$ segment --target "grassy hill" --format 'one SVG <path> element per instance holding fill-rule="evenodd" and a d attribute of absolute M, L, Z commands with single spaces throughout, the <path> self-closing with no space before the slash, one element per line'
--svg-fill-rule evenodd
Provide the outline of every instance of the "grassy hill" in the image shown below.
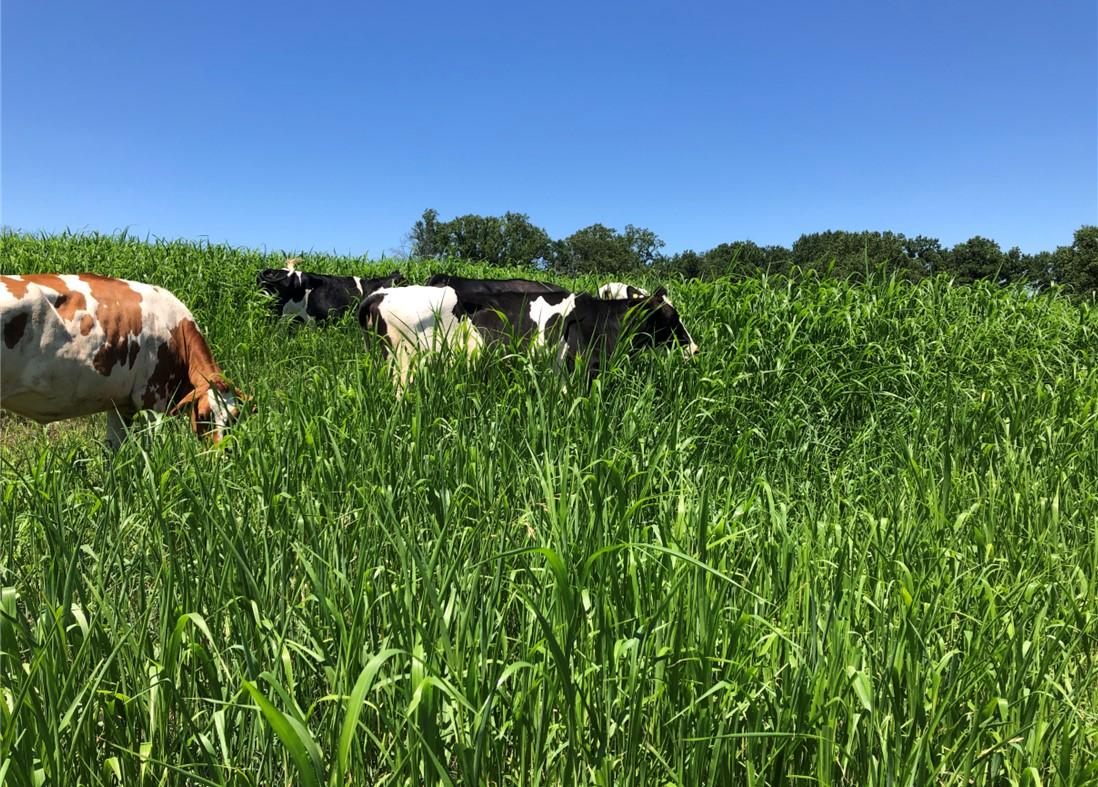
<path fill-rule="evenodd" d="M 167 286 L 191 307 L 229 378 L 255 397 L 259 410 L 237 426 L 224 451 L 195 442 L 181 419 L 161 419 L 111 461 L 101 447 L 102 417 L 43 427 L 4 415 L 0 440 L 0 782 L 279 784 L 354 783 L 635 784 L 938 783 L 1080 784 L 1098 778 L 1098 311 L 1093 307 L 998 287 L 773 279 L 665 284 L 702 351 L 691 363 L 666 351 L 620 362 L 587 393 L 565 393 L 547 362 L 503 353 L 421 374 L 405 400 L 395 400 L 385 362 L 352 322 L 313 330 L 272 322 L 254 285 L 255 272 L 285 257 L 206 244 L 100 237 L 3 235 L 3 273 L 95 271 Z M 503 275 L 476 265 L 354 260 L 305 254 L 304 269 L 346 273 L 402 271 L 414 282 L 443 267 L 468 274 Z"/>

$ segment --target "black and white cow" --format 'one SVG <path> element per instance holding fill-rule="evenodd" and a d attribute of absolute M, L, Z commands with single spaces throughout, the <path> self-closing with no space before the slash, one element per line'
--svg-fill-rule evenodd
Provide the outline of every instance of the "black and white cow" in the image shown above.
<path fill-rule="evenodd" d="M 463 297 L 459 295 L 459 302 L 465 318 L 470 321 L 485 343 L 531 341 L 536 345 L 546 345 L 561 338 L 563 322 L 575 307 L 577 294 L 562 290 L 542 293 L 504 292 L 473 294 Z"/>
<path fill-rule="evenodd" d="M 469 320 L 455 290 L 450 287 L 422 286 L 380 288 L 362 300 L 355 317 L 365 332 L 379 334 L 392 351 L 394 380 L 398 396 L 411 380 L 413 362 L 416 356 L 454 348 L 473 356 L 483 344 L 481 337 Z"/>
<path fill-rule="evenodd" d="M 698 349 L 662 289 L 648 298 L 605 300 L 586 294 L 559 292 L 538 294 L 511 292 L 473 294 L 464 298 L 452 287 L 403 287 L 381 290 L 364 300 L 358 311 L 358 321 L 365 330 L 380 333 L 392 349 L 396 364 L 394 371 L 399 391 L 409 382 L 412 359 L 417 353 L 440 351 L 448 346 L 474 354 L 487 343 L 521 340 L 556 348 L 559 360 L 571 370 L 580 357 L 585 362 L 589 381 L 594 378 L 625 336 L 629 340 L 627 352 L 632 353 L 646 347 L 680 343 L 691 356 Z"/>
<path fill-rule="evenodd" d="M 570 370 L 574 367 L 577 358 L 584 358 L 589 382 L 598 375 L 607 359 L 617 350 L 623 339 L 629 342 L 622 350 L 631 355 L 649 347 L 681 345 L 687 357 L 695 355 L 699 349 L 682 322 L 678 312 L 666 296 L 666 290 L 662 287 L 650 296 L 608 300 L 585 294 L 576 295 L 575 304 L 564 321 L 561 353 Z"/>
<path fill-rule="evenodd" d="M 620 299 L 636 299 L 650 296 L 648 291 L 630 284 L 619 282 L 610 282 L 601 286 L 598 290 L 598 294 L 601 299 L 609 300 Z"/>
<path fill-rule="evenodd" d="M 476 279 L 436 273 L 428 281 L 428 286 L 451 287 L 457 295 L 465 316 L 470 320 L 485 342 L 490 343 L 511 340 L 533 339 L 536 344 L 545 344 L 547 331 L 551 331 L 571 309 L 576 296 L 564 287 L 551 283 L 518 278 L 504 279 Z"/>
<path fill-rule="evenodd" d="M 309 322 L 322 322 L 329 318 L 337 318 L 360 302 L 364 297 L 381 288 L 394 286 L 405 280 L 400 272 L 395 271 L 385 277 L 371 278 L 317 274 L 296 270 L 296 264 L 300 261 L 295 258 L 287 261 L 284 269 L 265 269 L 257 275 L 257 282 L 260 288 L 273 296 L 272 308 L 278 316 Z"/>
<path fill-rule="evenodd" d="M 458 296 L 463 299 L 510 293 L 529 294 L 550 294 L 557 293 L 570 294 L 567 289 L 552 283 L 515 278 L 507 279 L 476 279 L 444 274 L 435 274 L 428 279 L 427 286 L 443 287 L 447 286 L 453 288 Z"/>

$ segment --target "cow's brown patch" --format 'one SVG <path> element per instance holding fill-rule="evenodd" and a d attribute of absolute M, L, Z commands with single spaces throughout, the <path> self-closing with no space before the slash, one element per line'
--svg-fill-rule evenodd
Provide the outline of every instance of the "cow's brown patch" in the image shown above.
<path fill-rule="evenodd" d="M 8 349 L 12 349 L 20 340 L 24 334 L 29 316 L 27 312 L 23 311 L 7 322 L 3 326 L 3 336 L 4 342 Z"/>
<path fill-rule="evenodd" d="M 185 364 L 177 351 L 177 341 L 173 330 L 171 339 L 157 347 L 157 361 L 152 374 L 147 380 L 145 390 L 142 395 L 142 405 L 147 409 L 164 409 L 168 402 L 188 392 L 194 387 L 190 385 Z"/>
<path fill-rule="evenodd" d="M 51 289 L 63 295 L 70 292 L 70 288 L 59 275 L 51 274 L 34 274 L 23 277 L 28 281 L 37 285 Z"/>
<path fill-rule="evenodd" d="M 59 275 L 51 274 L 31 274 L 17 277 L 1 277 L 6 288 L 12 293 L 15 298 L 20 299 L 26 294 L 30 284 L 48 288 L 55 291 L 63 296 L 70 293 L 70 288 Z"/>
<path fill-rule="evenodd" d="M 205 340 L 192 319 L 182 319 L 170 332 L 170 339 L 157 348 L 157 363 L 142 395 L 142 403 L 145 408 L 168 409 L 172 414 L 189 413 L 192 429 L 197 436 L 209 434 L 216 443 L 221 436 L 212 425 L 213 411 L 206 395 L 211 388 L 227 393 L 231 391 L 242 402 L 250 400 L 244 394 L 232 388 L 224 378 L 219 366 L 212 356 Z"/>
<path fill-rule="evenodd" d="M 24 277 L 0 276 L 0 281 L 16 300 L 21 299 L 26 293 L 28 289 L 29 283 Z"/>
<path fill-rule="evenodd" d="M 79 328 L 82 335 L 86 336 L 90 333 L 94 326 L 95 322 L 94 318 L 89 314 L 85 314 L 80 321 Z"/>
<path fill-rule="evenodd" d="M 114 366 L 125 363 L 129 353 L 129 340 L 126 336 L 116 340 L 107 340 L 102 344 L 93 357 L 92 364 L 96 371 L 105 376 L 109 375 Z"/>
<path fill-rule="evenodd" d="M 53 307 L 64 320 L 73 320 L 78 311 L 87 311 L 87 304 L 85 296 L 82 293 L 74 291 L 68 291 L 60 295 Z"/>
<path fill-rule="evenodd" d="M 175 344 L 186 366 L 188 378 L 194 388 L 207 387 L 212 384 L 220 390 L 226 390 L 228 386 L 224 379 L 219 365 L 214 359 L 207 343 L 195 323 L 192 319 L 183 319 L 171 332 Z"/>
<path fill-rule="evenodd" d="M 139 337 L 143 327 L 141 304 L 142 296 L 126 282 L 92 274 L 80 274 L 79 279 L 88 284 L 91 295 L 97 302 L 95 317 L 104 332 L 104 342 L 92 360 L 93 367 L 104 376 L 109 375 L 115 365 L 132 361 L 136 356 L 136 350 L 132 349 L 130 337 Z"/>

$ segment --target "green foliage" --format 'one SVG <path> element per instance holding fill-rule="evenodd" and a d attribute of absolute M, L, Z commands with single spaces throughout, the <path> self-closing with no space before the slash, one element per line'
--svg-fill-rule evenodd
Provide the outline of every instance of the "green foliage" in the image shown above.
<path fill-rule="evenodd" d="M 1059 248 L 1052 259 L 1057 280 L 1074 292 L 1080 294 L 1098 292 L 1098 226 L 1088 225 L 1075 230 L 1073 246 Z"/>
<path fill-rule="evenodd" d="M 560 275 L 572 276 L 592 272 L 608 274 L 634 273 L 650 268 L 662 259 L 659 250 L 665 243 L 649 230 L 628 224 L 622 233 L 599 224 L 589 226 L 562 240 L 551 241 L 546 231 L 532 224 L 525 214 L 508 213 L 501 217 L 470 215 L 460 216 L 446 222 L 439 221 L 437 211 L 428 208 L 413 227 L 410 235 L 413 256 L 419 258 L 454 258 L 486 263 L 493 266 L 519 266 L 537 269 L 549 269 Z"/>
<path fill-rule="evenodd" d="M 1049 252 L 1026 255 L 1015 246 L 1004 253 L 996 242 L 978 235 L 947 250 L 937 238 L 871 231 L 828 231 L 801 235 L 790 250 L 780 246 L 760 246 L 749 240 L 724 243 L 703 252 L 689 250 L 667 257 L 661 253 L 664 243 L 653 231 L 627 224 L 624 233 L 597 223 L 554 242 L 543 229 L 531 224 L 524 214 L 507 213 L 503 217 L 463 216 L 440 223 L 437 211 L 428 208 L 410 232 L 413 256 L 420 258 L 454 258 L 485 262 L 494 266 L 520 266 L 567 276 L 595 274 L 620 278 L 633 277 L 656 271 L 682 279 L 703 279 L 757 277 L 761 275 L 806 275 L 862 281 L 868 276 L 893 276 L 911 283 L 939 273 L 965 285 L 985 279 L 1002 284 L 1018 282 L 1037 290 L 1056 282 L 1079 294 L 1098 291 L 1098 227 L 1085 226 L 1076 231 L 1074 245 Z"/>
<path fill-rule="evenodd" d="M 541 268 L 545 266 L 551 248 L 548 234 L 542 229 L 531 224 L 526 215 L 508 212 L 502 217 L 464 215 L 447 222 L 439 222 L 437 211 L 427 209 L 411 231 L 412 255 L 419 258 L 452 257 L 482 262 L 495 266 L 517 265 Z"/>
<path fill-rule="evenodd" d="M 551 267 L 553 271 L 561 275 L 573 276 L 586 273 L 599 273 L 608 275 L 635 274 L 653 266 L 660 258 L 659 250 L 665 243 L 648 229 L 627 225 L 622 233 L 601 224 L 595 224 L 577 231 L 562 241 L 555 242 Z"/>
<path fill-rule="evenodd" d="M 158 419 L 111 460 L 101 448 L 102 417 L 45 428 L 0 415 L 0 772 L 9 784 L 787 784 L 1088 784 L 1098 778 L 1098 322 L 1093 304 L 980 282 L 961 288 L 938 276 L 916 284 L 873 275 L 863 284 L 803 277 L 671 282 L 671 296 L 703 351 L 688 364 L 675 352 L 620 361 L 586 393 L 575 384 L 564 393 L 548 359 L 500 354 L 422 374 L 403 401 L 396 401 L 381 353 L 367 351 L 354 321 L 310 330 L 269 321 L 253 275 L 281 257 L 211 245 L 88 236 L 35 237 L 3 235 L 5 272 L 93 270 L 165 285 L 189 302 L 224 368 L 259 404 L 219 449 L 196 443 L 182 419 Z M 394 264 L 305 255 L 309 270 L 388 273 Z M 454 273 L 506 276 L 523 272 L 447 261 Z M 422 281 L 437 262 L 400 263 L 411 280 Z M 565 283 L 591 291 L 604 277 L 587 276 Z"/>
<path fill-rule="evenodd" d="M 843 278 L 862 280 L 871 273 L 880 270 L 891 272 L 909 280 L 916 280 L 924 274 L 922 267 L 909 257 L 907 239 L 901 234 L 889 232 L 870 232 L 827 231 L 802 235 L 793 245 L 791 251 L 792 263 L 804 270 L 810 270 Z M 928 239 L 919 238 L 916 242 L 929 247 Z"/>
<path fill-rule="evenodd" d="M 969 284 L 981 280 L 997 281 L 1010 279 L 1010 267 L 1005 256 L 995 241 L 979 236 L 974 237 L 953 247 L 943 271 L 960 284 Z"/>
<path fill-rule="evenodd" d="M 756 277 L 766 274 L 780 274 L 789 271 L 790 250 L 776 246 L 761 247 L 751 241 L 738 241 L 731 243 L 723 243 L 701 254 L 691 251 L 683 252 L 674 256 L 662 266 L 666 272 L 679 274 L 687 278 L 702 278 L 711 279 L 723 277 L 733 278 Z"/>
<path fill-rule="evenodd" d="M 923 275 L 933 275 L 943 272 L 943 268 L 946 258 L 946 252 L 940 241 L 936 238 L 919 235 L 911 238 L 901 237 L 903 254 L 911 261 L 909 265 L 912 270 Z"/>

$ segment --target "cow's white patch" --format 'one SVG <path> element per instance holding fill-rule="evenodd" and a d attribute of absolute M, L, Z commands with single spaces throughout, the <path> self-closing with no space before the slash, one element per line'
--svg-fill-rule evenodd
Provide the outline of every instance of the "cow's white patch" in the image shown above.
<path fill-rule="evenodd" d="M 412 368 L 417 356 L 443 351 L 449 348 L 458 349 L 471 356 L 476 354 L 484 340 L 469 321 L 457 316 L 458 296 L 452 287 L 409 286 L 379 289 L 374 294 L 382 296 L 377 310 L 385 323 L 387 339 L 393 351 L 395 381 L 399 392 L 411 381 Z"/>
<path fill-rule="evenodd" d="M 239 415 L 239 404 L 234 393 L 231 389 L 220 391 L 212 386 L 206 396 L 212 417 L 212 424 L 215 435 L 215 441 L 223 438 L 226 430 L 229 426 Z"/>
<path fill-rule="evenodd" d="M 642 288 L 620 282 L 610 282 L 601 286 L 598 290 L 598 295 L 600 299 L 607 300 L 617 300 L 642 297 L 646 297 L 650 294 Z"/>
<path fill-rule="evenodd" d="M 530 304 L 529 313 L 531 319 L 537 326 L 537 336 L 534 343 L 541 345 L 546 343 L 545 333 L 549 322 L 554 316 L 565 317 L 575 309 L 576 294 L 571 294 L 565 299 L 554 305 L 548 303 L 544 297 L 539 297 Z"/>
<path fill-rule="evenodd" d="M 297 318 L 307 322 L 312 321 L 312 317 L 309 315 L 307 310 L 309 297 L 311 291 L 306 290 L 301 299 L 287 301 L 282 310 L 282 317 L 291 319 Z M 299 273 L 294 275 L 300 276 Z"/>

